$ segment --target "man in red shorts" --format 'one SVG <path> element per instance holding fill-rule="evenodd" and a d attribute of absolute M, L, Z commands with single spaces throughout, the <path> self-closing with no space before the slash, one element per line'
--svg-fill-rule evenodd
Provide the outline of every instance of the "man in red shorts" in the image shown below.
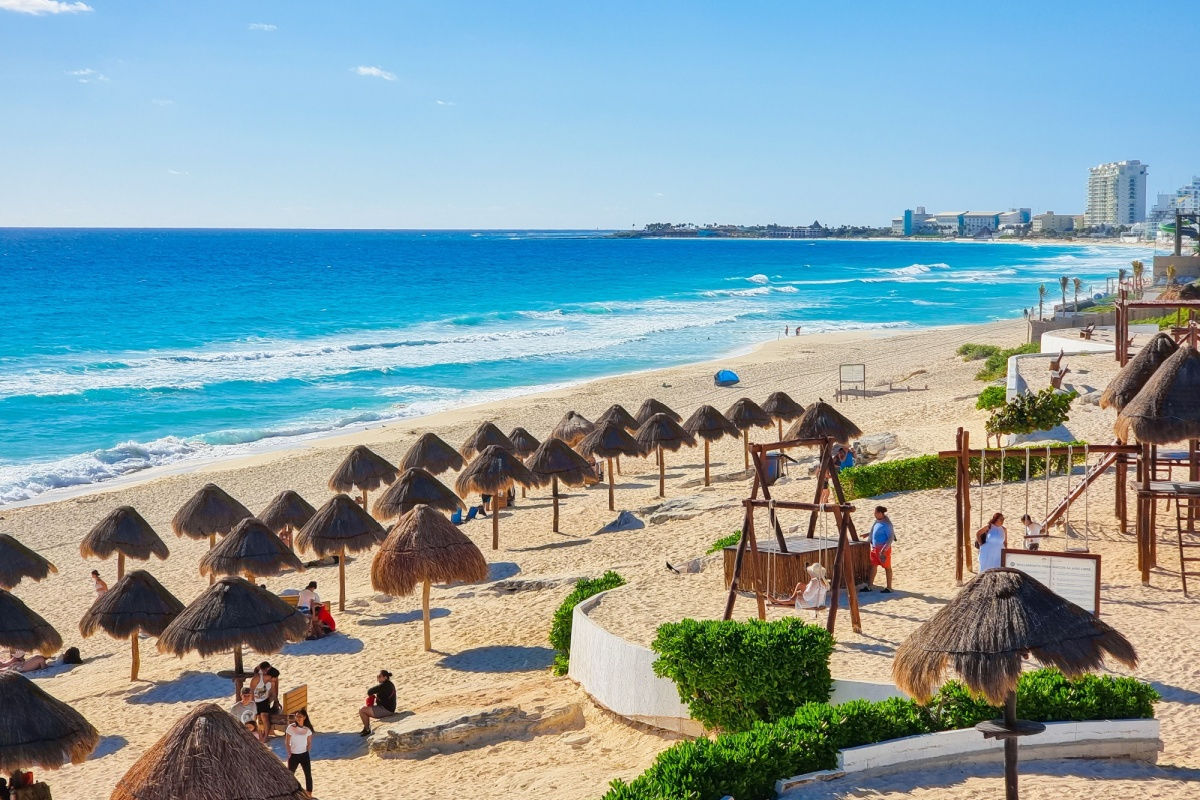
<path fill-rule="evenodd" d="M 870 559 L 871 565 L 867 587 L 862 591 L 871 591 L 879 567 L 883 568 L 885 573 L 886 585 L 880 592 L 889 594 L 892 590 L 892 565 L 891 561 L 892 547 L 895 537 L 892 521 L 887 516 L 887 509 L 883 506 L 876 506 L 874 513 L 875 520 L 870 533 L 870 542 L 871 546 Z"/>

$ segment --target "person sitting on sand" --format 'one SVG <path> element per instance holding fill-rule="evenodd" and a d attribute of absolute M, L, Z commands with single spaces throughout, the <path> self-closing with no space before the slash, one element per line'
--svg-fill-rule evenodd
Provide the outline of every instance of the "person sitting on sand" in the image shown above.
<path fill-rule="evenodd" d="M 43 669 L 49 666 L 48 660 L 40 654 L 26 657 L 21 651 L 10 650 L 10 657 L 7 661 L 0 663 L 0 672 L 28 673 Z"/>
<path fill-rule="evenodd" d="M 271 666 L 269 662 L 264 661 L 256 668 L 249 687 L 256 707 L 260 741 L 266 742 L 270 734 L 270 716 L 278 699 L 279 671 Z"/>
<path fill-rule="evenodd" d="M 91 575 L 97 598 L 102 596 L 108 591 L 108 585 L 100 576 L 98 570 L 92 570 Z"/>
<path fill-rule="evenodd" d="M 371 734 L 370 719 L 381 719 L 395 714 L 397 697 L 395 687 L 391 680 L 392 673 L 382 669 L 377 677 L 377 685 L 368 690 L 367 702 L 358 712 L 363 725 L 360 735 L 365 737 Z"/>
<path fill-rule="evenodd" d="M 233 705 L 230 710 L 231 715 L 240 722 L 244 724 L 249 723 L 252 729 L 256 730 L 256 721 L 258 714 L 257 706 L 253 699 L 253 691 L 249 688 L 243 688 L 240 694 L 240 698 L 239 702 Z"/>

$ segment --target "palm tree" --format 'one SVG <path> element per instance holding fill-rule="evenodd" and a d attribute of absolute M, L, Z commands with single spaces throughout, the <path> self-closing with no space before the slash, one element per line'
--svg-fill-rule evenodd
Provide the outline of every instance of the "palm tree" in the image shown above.
<path fill-rule="evenodd" d="M 1043 308 L 1044 300 L 1047 290 L 1045 283 L 1038 286 L 1039 298 L 1039 310 L 1038 319 L 1043 320 Z"/>
<path fill-rule="evenodd" d="M 1080 278 L 1077 277 L 1073 279 L 1074 301 L 1074 313 L 1078 313 L 1079 309 L 1079 294 L 1082 287 L 1082 282 Z"/>
<path fill-rule="evenodd" d="M 1068 277 L 1064 275 L 1065 276 L 1060 276 L 1059 281 L 1062 299 L 1062 309 L 1065 315 L 1066 307 L 1066 292 L 1069 281 Z"/>
<path fill-rule="evenodd" d="M 1177 275 L 1177 267 L 1173 264 L 1169 264 L 1166 268 L 1166 277 L 1168 285 L 1172 285 L 1175 283 Z"/>
<path fill-rule="evenodd" d="M 1142 278 L 1144 271 L 1144 265 L 1142 261 L 1138 260 L 1131 261 L 1135 290 L 1140 291 L 1142 286 Z"/>

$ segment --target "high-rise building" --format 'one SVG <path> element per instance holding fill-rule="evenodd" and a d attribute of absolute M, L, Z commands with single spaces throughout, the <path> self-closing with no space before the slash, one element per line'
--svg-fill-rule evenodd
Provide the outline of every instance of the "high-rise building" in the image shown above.
<path fill-rule="evenodd" d="M 1149 230 L 1152 236 L 1159 225 L 1168 222 L 1174 222 L 1176 211 L 1187 213 L 1200 213 L 1200 177 L 1193 177 L 1191 183 L 1180 187 L 1174 194 L 1157 194 L 1157 202 L 1150 210 L 1147 216 Z"/>
<path fill-rule="evenodd" d="M 1089 169 L 1087 203 L 1085 216 L 1086 224 L 1091 227 L 1131 225 L 1145 220 L 1146 196 L 1146 178 L 1148 166 L 1137 160 L 1104 163 Z"/>

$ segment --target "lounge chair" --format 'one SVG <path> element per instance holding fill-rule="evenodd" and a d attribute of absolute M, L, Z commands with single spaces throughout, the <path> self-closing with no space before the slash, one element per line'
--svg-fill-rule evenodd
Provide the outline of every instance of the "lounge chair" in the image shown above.
<path fill-rule="evenodd" d="M 1087 340 L 1091 339 L 1095 329 L 1095 324 L 1093 323 L 1088 325 L 1081 329 L 1079 334 L 1081 338 Z"/>
<path fill-rule="evenodd" d="M 1051 387 L 1061 390 L 1063 377 L 1070 371 L 1066 366 L 1062 366 L 1061 368 L 1051 373 L 1050 382 Z"/>
<path fill-rule="evenodd" d="M 303 684 L 284 693 L 281 698 L 281 713 L 271 715 L 270 720 L 272 731 L 286 729 L 290 715 L 308 707 L 307 694 L 307 685 Z"/>
<path fill-rule="evenodd" d="M 472 506 L 469 510 L 464 520 L 461 509 L 457 509 L 452 513 L 451 522 L 456 525 L 461 525 L 474 519 L 477 517 L 479 510 L 479 506 Z"/>
<path fill-rule="evenodd" d="M 1060 349 L 1058 356 L 1050 360 L 1049 368 L 1051 372 L 1059 370 L 1063 358 L 1065 354 L 1065 350 Z"/>

